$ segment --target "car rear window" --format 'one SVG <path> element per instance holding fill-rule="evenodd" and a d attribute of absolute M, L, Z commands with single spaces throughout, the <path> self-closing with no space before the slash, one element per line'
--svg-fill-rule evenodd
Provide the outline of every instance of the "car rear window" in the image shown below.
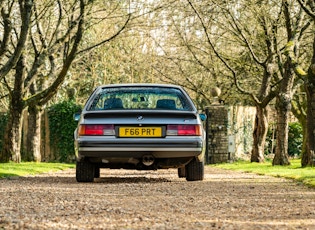
<path fill-rule="evenodd" d="M 117 87 L 111 88 L 105 88 L 101 89 L 95 93 L 89 106 L 88 105 L 88 110 L 110 110 L 121 109 L 130 110 L 138 109 L 159 110 L 157 109 L 166 110 L 180 110 L 189 111 L 193 109 L 189 101 L 186 97 L 181 90 L 174 88 L 152 87 L 129 87 L 125 88 Z"/>

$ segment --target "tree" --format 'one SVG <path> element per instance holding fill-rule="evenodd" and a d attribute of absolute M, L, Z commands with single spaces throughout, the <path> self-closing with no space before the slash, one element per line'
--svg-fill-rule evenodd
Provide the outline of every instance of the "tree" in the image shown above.
<path fill-rule="evenodd" d="M 277 94 L 277 89 L 272 87 L 279 76 L 279 72 L 277 62 L 277 36 L 276 32 L 279 26 L 278 22 L 281 12 L 276 5 L 268 4 L 249 2 L 244 2 L 243 11 L 241 6 L 242 2 L 238 2 L 238 7 L 232 7 L 233 3 L 228 3 L 224 4 L 217 3 L 221 12 L 225 24 L 221 25 L 222 27 L 221 34 L 216 31 L 212 35 L 205 22 L 207 15 L 203 16 L 192 3 L 188 1 L 200 20 L 208 44 L 216 56 L 226 68 L 228 72 L 226 72 L 229 80 L 233 82 L 238 91 L 249 98 L 256 108 L 256 117 L 253 138 L 254 142 L 251 157 L 251 162 L 260 162 L 264 161 L 264 154 L 265 140 L 268 128 L 268 104 Z M 220 50 L 215 43 L 215 37 L 223 38 L 232 42 L 223 43 Z M 263 13 L 269 11 L 278 12 L 270 16 Z M 253 87 L 256 83 L 259 78 L 259 85 Z M 247 76 L 253 76 L 249 80 Z M 227 29 L 226 25 L 231 25 Z"/>
<path fill-rule="evenodd" d="M 315 37 L 313 33 L 312 37 L 313 41 L 311 51 L 312 49 L 312 56 L 310 59 L 307 71 L 303 70 L 303 65 L 294 52 L 293 46 L 295 41 L 294 40 L 288 45 L 287 54 L 289 60 L 295 72 L 298 76 L 304 80 L 304 87 L 306 94 L 307 103 L 306 104 L 306 128 L 305 147 L 305 151 L 302 158 L 302 166 L 310 166 L 314 165 L 315 141 L 315 79 Z M 311 19 L 314 25 L 315 19 L 315 5 L 313 1 L 297 0 L 302 8 Z"/>
<path fill-rule="evenodd" d="M 20 153 L 21 145 L 21 116 L 25 108 L 29 107 L 35 113 L 55 95 L 67 76 L 72 63 L 78 54 L 85 52 L 106 43 L 117 36 L 126 26 L 131 16 L 121 17 L 123 21 L 122 25 L 113 35 L 106 39 L 100 41 L 92 46 L 80 50 L 80 46 L 83 40 L 86 27 L 96 25 L 93 19 L 95 15 L 97 22 L 103 20 L 92 13 L 96 12 L 94 1 L 74 0 L 70 2 L 62 2 L 58 0 L 49 0 L 34 3 L 31 8 L 32 14 L 32 18 L 28 31 L 30 35 L 23 49 L 30 51 L 21 54 L 15 68 L 15 74 L 8 77 L 4 77 L 10 97 L 9 116 L 5 139 L 5 145 L 0 157 L 1 161 L 5 161 L 12 160 L 19 163 L 21 159 Z M 40 160 L 38 154 L 34 157 L 39 161 Z M 100 14 L 101 10 L 96 11 Z M 45 82 L 45 85 L 39 83 Z M 39 119 L 35 119 L 37 123 Z M 92 20 L 85 20 L 88 18 Z M 22 21 L 22 24 L 26 22 Z"/>
<path fill-rule="evenodd" d="M 291 111 L 291 107 L 294 91 L 295 93 L 294 87 L 296 86 L 295 81 L 295 75 L 289 59 L 284 56 L 282 63 L 282 79 L 279 85 L 279 93 L 277 96 L 276 104 L 277 114 L 277 140 L 276 151 L 275 156 L 273 160 L 273 165 L 290 165 L 288 154 L 288 138 L 289 126 L 288 128 L 289 116 Z M 309 26 L 309 20 L 305 18 L 305 14 L 301 8 L 294 4 L 290 4 L 287 0 L 282 1 L 283 12 L 285 24 L 287 40 L 286 49 L 283 49 L 285 54 L 288 50 L 292 50 L 297 57 L 300 52 L 300 43 L 304 36 L 305 31 Z"/>
<path fill-rule="evenodd" d="M 286 1 L 279 2 L 269 1 L 235 1 L 230 2 L 210 1 L 194 3 L 188 0 L 188 4 L 193 12 L 186 12 L 189 7 L 185 6 L 179 15 L 173 15 L 173 21 L 174 29 L 177 33 L 177 43 L 168 50 L 163 49 L 166 58 L 172 65 L 173 70 L 178 69 L 180 75 L 185 77 L 179 78 L 165 76 L 169 81 L 181 84 L 195 91 L 201 97 L 205 97 L 203 91 L 207 81 L 223 82 L 223 78 L 225 84 L 232 83 L 239 93 L 243 95 L 243 102 L 247 101 L 256 107 L 256 118 L 253 136 L 254 144 L 251 156 L 251 162 L 260 162 L 264 161 L 265 140 L 268 128 L 268 117 L 269 103 L 276 97 L 277 119 L 277 145 L 275 158 L 273 164 L 290 165 L 287 152 L 288 140 L 288 119 L 290 112 L 295 83 L 295 76 L 285 55 L 287 42 L 294 39 L 298 42 L 294 47 L 297 56 L 300 50 L 299 44 L 304 37 L 304 33 L 309 24 L 296 4 L 290 4 Z M 201 72 L 208 71 L 211 78 L 203 78 Z M 196 78 L 192 77 L 193 68 L 198 74 Z M 184 55 L 177 50 L 188 50 Z M 217 59 L 223 64 L 218 68 Z M 162 64 L 160 70 L 166 72 Z M 178 56 L 174 57 L 174 49 Z"/>

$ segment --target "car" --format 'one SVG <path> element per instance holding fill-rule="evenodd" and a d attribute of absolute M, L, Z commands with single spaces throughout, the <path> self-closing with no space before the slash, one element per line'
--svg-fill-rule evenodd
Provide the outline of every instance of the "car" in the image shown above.
<path fill-rule="evenodd" d="M 188 181 L 204 180 L 205 131 L 202 123 L 206 119 L 205 114 L 200 113 L 187 93 L 182 86 L 166 84 L 134 84 L 117 84 L 105 85 L 97 87 L 90 96 L 81 112 L 74 115 L 79 124 L 74 133 L 76 164 L 76 182 L 92 182 L 100 176 L 100 168 L 119 169 L 150 170 L 156 170 L 174 168 L 178 168 L 178 176 L 184 178 Z"/>

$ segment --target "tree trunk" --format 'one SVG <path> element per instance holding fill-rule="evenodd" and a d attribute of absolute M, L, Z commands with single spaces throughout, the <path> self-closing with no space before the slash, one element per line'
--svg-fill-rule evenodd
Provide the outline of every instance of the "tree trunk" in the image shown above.
<path fill-rule="evenodd" d="M 37 162 L 41 162 L 41 154 L 40 150 L 41 138 L 41 131 L 40 133 L 41 127 L 41 114 L 39 109 L 35 106 L 32 106 L 28 108 L 29 115 L 28 113 L 28 123 L 29 127 L 27 135 L 27 140 L 26 151 L 32 155 L 33 160 Z"/>
<path fill-rule="evenodd" d="M 301 153 L 301 165 L 302 167 L 306 167 L 309 164 L 310 160 L 310 159 L 306 151 L 306 146 L 307 140 L 306 142 L 307 133 L 306 114 L 306 106 L 306 104 L 304 108 L 304 103 L 299 102 L 302 100 L 296 94 L 294 95 L 295 99 L 291 104 L 292 104 L 292 112 L 296 118 L 297 118 L 299 123 L 301 124 L 302 128 L 303 137 L 303 141 Z"/>
<path fill-rule="evenodd" d="M 21 148 L 22 120 L 23 106 L 19 105 L 16 105 L 20 103 L 15 103 L 11 105 L 13 106 L 9 109 L 9 117 L 8 122 L 6 128 L 6 132 L 4 138 L 4 147 L 3 149 L 0 157 L 1 157 L 0 161 L 3 162 L 8 162 L 11 160 L 17 163 L 21 163 L 21 153 L 20 155 Z"/>
<path fill-rule="evenodd" d="M 307 114 L 306 119 L 307 129 L 306 134 L 307 132 L 306 139 L 306 151 L 303 158 L 304 164 L 304 166 L 314 166 L 315 152 L 315 74 L 314 72 L 313 79 L 313 83 L 311 82 L 306 82 L 305 89 L 306 89 L 307 97 Z"/>
<path fill-rule="evenodd" d="M 288 124 L 289 118 L 289 114 L 291 110 L 291 99 L 290 95 L 282 93 L 277 96 L 276 106 L 277 114 L 277 122 L 276 131 L 277 135 L 276 142 L 276 149 L 275 156 L 273 160 L 273 165 L 290 165 L 288 154 L 288 136 L 289 128 Z"/>
<path fill-rule="evenodd" d="M 258 105 L 256 105 L 256 115 L 253 134 L 253 147 L 251 157 L 251 162 L 264 162 L 264 156 L 265 142 L 267 134 L 268 128 L 268 107 L 262 107 Z"/>
<path fill-rule="evenodd" d="M 14 89 L 10 93 L 10 103 L 8 123 L 7 122 L 6 132 L 4 140 L 4 148 L 2 152 L 0 161 L 7 162 L 11 160 L 17 163 L 21 163 L 21 148 L 22 126 L 22 119 L 23 111 L 25 107 L 25 104 L 23 100 L 23 82 L 25 75 L 25 62 L 24 57 L 25 56 L 21 55 L 16 67 L 16 72 L 14 82 Z"/>
<path fill-rule="evenodd" d="M 315 161 L 315 36 L 313 39 L 313 55 L 312 57 L 310 66 L 308 70 L 307 78 L 304 84 L 307 98 L 307 105 L 306 124 L 307 128 L 306 133 L 306 149 L 304 158 L 305 158 L 304 166 L 314 166 L 315 164 L 314 159 Z"/>
<path fill-rule="evenodd" d="M 312 162 L 310 161 L 312 160 L 310 156 L 309 155 L 308 153 L 307 155 L 307 130 L 306 121 L 305 119 L 304 125 L 301 121 L 300 123 L 302 123 L 303 137 L 303 142 L 301 154 L 301 166 L 304 167 L 311 165 Z"/>
<path fill-rule="evenodd" d="M 289 125 L 288 127 L 289 119 L 289 115 L 291 111 L 291 105 L 293 96 L 294 76 L 293 68 L 290 65 L 289 60 L 285 62 L 284 67 L 285 73 L 284 71 L 284 76 L 281 82 L 280 87 L 280 92 L 277 97 L 276 103 L 277 117 L 277 126 L 276 130 L 277 136 L 277 142 L 275 156 L 273 160 L 273 165 L 290 165 L 288 153 L 288 141 Z"/>

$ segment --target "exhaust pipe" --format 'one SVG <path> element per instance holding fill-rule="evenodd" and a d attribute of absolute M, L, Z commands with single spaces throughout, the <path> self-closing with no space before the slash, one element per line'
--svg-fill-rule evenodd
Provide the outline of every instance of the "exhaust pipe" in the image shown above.
<path fill-rule="evenodd" d="M 153 165 L 155 159 L 154 158 L 152 155 L 144 155 L 142 158 L 142 162 L 145 166 L 149 166 Z"/>

